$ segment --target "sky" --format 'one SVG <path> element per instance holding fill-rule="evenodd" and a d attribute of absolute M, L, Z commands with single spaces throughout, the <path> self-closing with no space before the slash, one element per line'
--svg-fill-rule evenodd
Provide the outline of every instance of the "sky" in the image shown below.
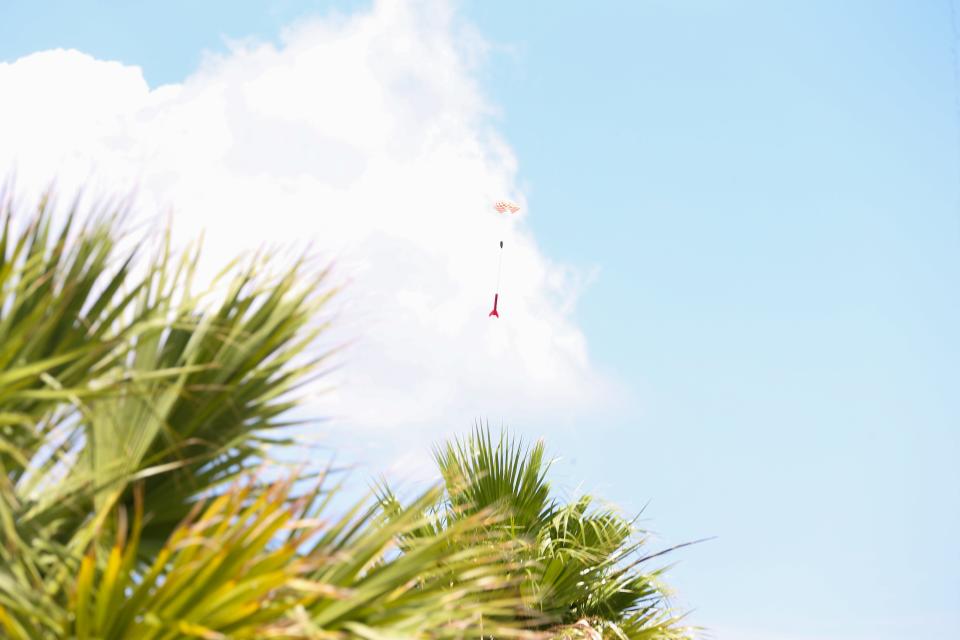
<path fill-rule="evenodd" d="M 219 262 L 264 243 L 313 242 L 346 287 L 336 307 L 337 337 L 351 344 L 318 407 L 328 416 L 321 433 L 344 458 L 397 473 L 425 468 L 431 442 L 483 419 L 547 441 L 562 489 L 594 492 L 642 517 L 662 545 L 715 536 L 677 554 L 668 578 L 690 620 L 720 640 L 929 640 L 960 636 L 960 131 L 960 48 L 949 2 L 904 0 L 549 2 L 285 2 L 7 2 L 0 5 L 0 173 L 14 169 L 24 197 L 56 178 L 59 188 L 136 189 L 144 216 L 169 211 L 184 242 L 206 228 L 210 260 Z M 506 239 L 500 320 L 488 320 L 499 239 Z M 500 196 L 518 200 L 524 210 L 505 222 L 488 205 Z"/>

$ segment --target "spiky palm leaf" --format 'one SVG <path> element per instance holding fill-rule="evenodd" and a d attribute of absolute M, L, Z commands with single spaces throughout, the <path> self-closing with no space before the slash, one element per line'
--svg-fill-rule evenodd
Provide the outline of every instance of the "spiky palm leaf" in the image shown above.
<path fill-rule="evenodd" d="M 117 216 L 99 219 L 81 228 L 72 243 L 69 234 L 76 213 L 72 210 L 56 240 L 49 240 L 53 216 L 44 204 L 15 243 L 4 263 L 2 326 L 9 326 L 0 413 L 19 419 L 18 438 L 4 438 L 5 448 L 16 463 L 3 460 L 19 502 L 25 505 L 17 519 L 21 528 L 71 529 L 72 513 L 82 519 L 92 506 L 102 513 L 115 501 L 130 506 L 129 480 L 143 478 L 152 499 L 144 544 L 156 546 L 189 511 L 194 497 L 233 479 L 264 458 L 263 444 L 270 432 L 289 425 L 279 417 L 295 404 L 289 394 L 315 370 L 324 356 L 301 357 L 323 327 L 309 324 L 331 294 L 321 274 L 305 274 L 299 262 L 273 280 L 254 276 L 252 268 L 234 280 L 217 305 L 188 291 L 197 254 L 174 258 L 166 244 L 149 267 L 134 280 L 130 271 L 133 255 L 124 256 L 113 270 Z M 7 246 L 11 216 L 8 210 L 1 246 Z M 55 483 L 47 482 L 51 475 L 65 476 Z M 94 506 L 80 503 L 95 495 Z"/>
<path fill-rule="evenodd" d="M 26 470 L 25 462 L 36 454 L 62 416 L 50 409 L 95 392 L 91 382 L 104 375 L 123 357 L 124 342 L 141 329 L 144 318 L 132 311 L 133 301 L 152 274 L 137 279 L 129 272 L 135 252 L 116 257 L 117 241 L 110 229 L 120 216 L 118 212 L 92 217 L 85 224 L 78 223 L 76 204 L 55 236 L 48 198 L 42 199 L 35 213 L 19 232 L 13 227 L 12 199 L 0 192 L 0 395 L 0 433 L 3 444 L 0 461 L 9 480 L 17 481 Z"/>

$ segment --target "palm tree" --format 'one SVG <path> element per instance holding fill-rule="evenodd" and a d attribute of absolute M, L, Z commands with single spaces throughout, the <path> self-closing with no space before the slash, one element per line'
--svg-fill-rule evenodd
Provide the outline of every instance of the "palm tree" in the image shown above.
<path fill-rule="evenodd" d="M 422 514 L 440 499 L 440 490 L 428 490 L 408 507 L 384 515 L 376 503 L 361 502 L 344 514 L 330 514 L 330 473 L 315 473 L 306 491 L 304 477 L 279 474 L 267 447 L 291 442 L 289 413 L 302 386 L 320 373 L 329 352 L 316 348 L 325 326 L 316 320 L 335 291 L 322 271 L 312 271 L 303 259 L 266 277 L 269 260 L 255 259 L 206 295 L 194 294 L 191 285 L 199 253 L 174 254 L 168 236 L 146 263 L 141 248 L 122 250 L 122 211 L 103 208 L 82 215 L 76 202 L 64 216 L 55 215 L 48 197 L 30 214 L 19 214 L 9 194 L 0 194 L 0 630 L 5 637 L 37 640 L 49 638 L 148 639 L 157 638 L 476 637 L 481 627 L 504 638 L 520 634 L 516 599 L 504 595 L 516 567 L 501 546 L 469 544 L 495 520 L 490 510 L 476 509 L 432 535 L 395 547 L 427 524 Z"/>
<path fill-rule="evenodd" d="M 407 541 L 431 537 L 483 512 L 495 512 L 502 517 L 488 526 L 482 545 L 506 539 L 522 542 L 511 550 L 514 564 L 522 568 L 516 581 L 521 601 L 535 613 L 530 619 L 532 626 L 557 638 L 619 638 L 661 640 L 690 638 L 691 630 L 680 625 L 680 617 L 671 610 L 660 581 L 661 569 L 646 569 L 650 560 L 665 553 L 642 554 L 647 541 L 630 522 L 611 509 L 600 506 L 588 495 L 565 504 L 553 495 L 547 477 L 549 466 L 542 441 L 530 447 L 502 432 L 495 440 L 489 429 L 478 426 L 465 438 L 456 438 L 435 449 L 435 456 L 445 487 L 443 499 L 426 512 L 431 523 L 407 535 Z M 384 485 L 380 498 L 387 512 L 404 513 L 395 495 Z"/>

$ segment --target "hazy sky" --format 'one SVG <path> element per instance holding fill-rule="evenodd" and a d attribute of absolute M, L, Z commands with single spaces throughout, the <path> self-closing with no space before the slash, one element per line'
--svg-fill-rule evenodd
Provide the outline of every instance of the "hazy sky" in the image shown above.
<path fill-rule="evenodd" d="M 419 464 L 432 439 L 483 418 L 547 440 L 566 490 L 592 490 L 634 512 L 648 502 L 646 523 L 665 544 L 715 535 L 718 539 L 679 553 L 670 578 L 692 618 L 722 640 L 933 640 L 960 636 L 960 105 L 955 35 L 949 1 L 847 1 L 427 2 L 409 6 L 289 1 L 270 3 L 5 2 L 0 8 L 0 96 L 0 172 L 16 165 L 21 182 L 82 179 L 86 156 L 141 190 L 147 206 L 179 210 L 181 227 L 221 229 L 213 253 L 320 234 L 359 290 L 340 317 L 366 335 L 334 406 L 343 426 L 331 436 L 344 452 L 387 465 Z M 502 233 L 509 237 L 501 320 L 486 320 L 496 258 L 489 245 Z M 503 195 L 522 201 L 524 216 L 503 230 L 485 203 Z M 28 54 L 59 48 L 80 50 L 26 58 Z"/>

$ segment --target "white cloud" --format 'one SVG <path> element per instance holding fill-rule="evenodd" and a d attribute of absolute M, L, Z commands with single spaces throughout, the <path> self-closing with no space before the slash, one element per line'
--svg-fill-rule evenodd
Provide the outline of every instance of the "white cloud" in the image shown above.
<path fill-rule="evenodd" d="M 235 43 L 228 55 L 207 57 L 200 69 L 180 84 L 149 88 L 138 67 L 98 60 L 77 51 L 44 51 L 0 66 L 0 171 L 15 167 L 21 193 L 38 189 L 55 177 L 63 193 L 83 183 L 89 192 L 115 193 L 136 186 L 140 208 L 151 216 L 172 208 L 179 238 L 191 238 L 204 228 L 208 259 L 218 264 L 264 243 L 287 244 L 312 239 L 317 250 L 336 260 L 338 277 L 348 280 L 338 338 L 355 340 L 338 375 L 336 391 L 317 402 L 334 424 L 368 436 L 418 445 L 442 432 L 462 429 L 479 416 L 510 421 L 566 422 L 611 401 L 611 385 L 590 362 L 584 337 L 570 315 L 583 275 L 544 257 L 521 216 L 507 223 L 490 209 L 492 201 L 505 196 L 524 202 L 515 185 L 516 158 L 489 124 L 491 112 L 475 79 L 474 61 L 483 57 L 483 41 L 457 22 L 446 3 L 409 4 L 379 1 L 367 14 L 302 22 L 283 34 L 281 44 Z M 506 242 L 500 320 L 488 319 L 496 273 L 497 240 Z"/>

